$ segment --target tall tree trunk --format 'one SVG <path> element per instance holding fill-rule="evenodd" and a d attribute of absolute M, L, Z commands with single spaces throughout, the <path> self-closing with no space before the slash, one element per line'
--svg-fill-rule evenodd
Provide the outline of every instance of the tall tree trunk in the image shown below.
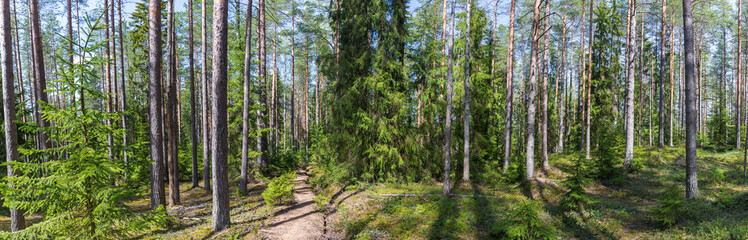
<path fill-rule="evenodd" d="M 661 15 L 661 24 L 660 47 L 659 56 L 660 60 L 659 79 L 659 86 L 658 119 L 659 123 L 658 140 L 658 147 L 661 148 L 664 146 L 664 130 L 665 123 L 664 119 L 665 115 L 664 110 L 664 92 L 665 61 L 665 53 L 666 23 L 666 0 L 662 0 Z"/>
<path fill-rule="evenodd" d="M 526 146 L 526 179 L 533 179 L 534 175 L 535 161 L 534 157 L 535 149 L 535 115 L 536 107 L 535 103 L 536 99 L 536 93 L 538 74 L 538 59 L 540 31 L 540 8 L 541 0 L 535 0 L 534 3 L 532 24 L 531 47 L 531 54 L 530 77 L 528 87 L 527 133 Z"/>
<path fill-rule="evenodd" d="M 72 63 L 73 61 L 73 46 L 72 15 L 72 4 L 71 0 L 67 0 L 66 10 L 67 12 L 67 20 L 68 24 L 67 29 L 67 35 L 69 39 L 68 48 L 68 61 Z M 75 103 L 75 95 L 73 91 L 70 95 L 71 95 L 71 105 Z"/>
<path fill-rule="evenodd" d="M 468 0 L 467 3 L 466 35 L 465 54 L 465 72 L 464 89 L 465 93 L 464 106 L 465 106 L 464 113 L 464 138 L 463 167 L 463 183 L 469 183 L 469 169 L 470 147 L 470 89 L 469 85 L 470 81 L 470 33 L 471 11 L 472 7 L 471 4 L 471 0 Z"/>
<path fill-rule="evenodd" d="M 190 91 L 190 103 L 191 111 L 190 109 L 191 118 L 190 122 L 191 126 L 191 140 L 192 162 L 192 188 L 195 188 L 199 186 L 197 154 L 197 146 L 198 142 L 197 131 L 197 113 L 196 104 L 194 66 L 194 54 L 193 43 L 194 38 L 193 34 L 194 30 L 193 23 L 193 1 L 188 1 L 188 48 Z M 124 107 L 124 101 L 123 103 L 123 109 Z M 124 94 L 124 87 L 123 92 Z"/>
<path fill-rule="evenodd" d="M 14 66 L 13 61 L 13 43 L 11 35 L 10 6 L 10 1 L 2 1 L 0 4 L 0 38 L 2 41 L 0 49 L 0 56 L 2 63 L 2 86 L 4 122 L 5 144 L 7 168 L 7 176 L 11 177 L 15 175 L 15 171 L 10 163 L 14 162 L 18 162 L 19 158 L 17 132 L 15 105 L 14 81 L 13 70 Z M 25 220 L 23 210 L 15 208 L 10 208 L 10 212 L 11 222 L 10 231 L 15 232 L 25 228 Z M 11 183 L 8 187 L 13 187 Z"/>
<path fill-rule="evenodd" d="M 174 0 L 169 0 L 168 4 L 168 8 L 167 51 L 168 52 L 167 73 L 168 82 L 167 89 L 167 137 L 168 141 L 167 146 L 167 151 L 169 183 L 169 205 L 174 206 L 180 204 L 178 170 L 178 127 L 177 84 L 178 80 L 176 75 L 177 71 L 176 43 L 174 13 Z"/>
<path fill-rule="evenodd" d="M 149 35 L 149 60 L 148 64 L 149 78 L 149 94 L 150 140 L 151 157 L 153 161 L 151 176 L 151 209 L 154 210 L 160 205 L 165 206 L 166 202 L 164 185 L 163 168 L 163 150 L 162 141 L 163 135 L 162 114 L 162 90 L 161 79 L 162 59 L 161 8 L 161 0 L 150 0 L 148 5 Z"/>
<path fill-rule="evenodd" d="M 256 111 L 257 115 L 256 119 L 258 131 L 257 148 L 260 153 L 257 158 L 258 165 L 264 164 L 267 159 L 267 134 L 265 130 L 266 126 L 266 121 L 265 116 L 267 111 L 266 104 L 266 68 L 265 21 L 265 0 L 259 0 L 258 3 L 258 61 L 259 62 L 258 69 L 258 84 L 257 89 L 259 107 Z"/>
<path fill-rule="evenodd" d="M 634 139 L 634 98 L 635 84 L 636 40 L 637 35 L 636 26 L 636 14 L 637 4 L 636 0 L 628 0 L 628 20 L 626 45 L 626 80 L 625 107 L 626 144 L 624 164 L 624 168 L 630 168 L 633 157 Z"/>
<path fill-rule="evenodd" d="M 452 114 L 451 116 L 452 108 L 452 102 L 453 60 L 454 32 L 454 13 L 455 3 L 453 0 L 450 13 L 450 24 L 449 28 L 450 32 L 449 37 L 447 59 L 447 75 L 446 103 L 445 128 L 446 132 L 445 137 L 445 155 L 444 170 L 443 193 L 445 195 L 450 194 L 450 175 L 451 171 L 450 167 L 451 159 L 451 142 Z M 445 1 L 445 11 L 446 13 L 446 0 Z"/>
<path fill-rule="evenodd" d="M 741 123 L 742 103 L 742 81 L 741 77 L 742 55 L 742 46 L 741 42 L 742 38 L 741 32 L 742 4 L 742 0 L 738 0 L 737 9 L 738 9 L 737 28 L 737 66 L 736 70 L 737 92 L 736 108 L 735 112 L 736 116 L 735 128 L 736 134 L 736 148 L 739 149 L 741 148 L 741 129 L 742 121 Z M 671 43 L 672 41 L 672 33 L 671 35 Z M 671 65 L 672 67 L 672 60 Z"/>
<path fill-rule="evenodd" d="M 694 38 L 692 4 L 692 0 L 683 0 L 684 39 L 685 57 L 685 77 L 686 91 L 685 95 L 686 99 L 686 181 L 685 185 L 686 191 L 686 199 L 693 199 L 698 197 L 697 166 L 696 137 L 697 139 L 696 98 L 694 88 L 695 83 L 694 74 L 695 67 L 694 44 Z"/>
<path fill-rule="evenodd" d="M 640 28 L 641 30 L 641 35 L 639 43 L 640 43 L 639 68 L 639 95 L 638 99 L 643 102 L 639 102 L 638 115 L 639 115 L 638 120 L 638 132 L 637 130 L 638 146 L 641 147 L 642 145 L 642 135 L 643 115 L 642 110 L 646 104 L 643 101 L 645 100 L 642 95 L 644 94 L 644 87 L 643 89 L 644 81 L 644 72 L 645 66 L 643 61 L 644 55 L 644 31 L 643 16 L 641 17 L 642 23 Z"/>
<path fill-rule="evenodd" d="M 247 193 L 248 168 L 249 138 L 249 112 L 250 98 L 251 66 L 251 42 L 252 30 L 251 26 L 252 14 L 252 0 L 247 0 L 246 27 L 244 65 L 244 81 L 243 86 L 244 90 L 243 97 L 243 109 L 242 114 L 243 120 L 242 137 L 241 168 L 240 173 L 241 175 L 239 188 L 242 193 Z"/>
<path fill-rule="evenodd" d="M 593 14 L 594 0 L 591 0 L 589 8 L 589 28 L 590 32 L 589 36 L 588 53 L 588 61 L 586 91 L 586 110 L 585 123 L 587 127 L 585 129 L 585 153 L 586 159 L 590 159 L 590 133 L 591 127 L 590 123 L 591 109 L 591 91 L 592 63 L 592 59 L 593 33 Z"/>
<path fill-rule="evenodd" d="M 566 86 L 566 72 L 567 74 L 566 64 L 567 52 L 566 54 L 567 40 L 567 31 L 566 12 L 564 9 L 562 13 L 563 15 L 561 43 L 560 49 L 561 51 L 561 65 L 560 67 L 561 71 L 559 79 L 557 82 L 560 81 L 560 85 L 556 84 L 562 89 L 556 89 L 557 92 L 560 91 L 562 92 L 558 101 L 557 110 L 559 117 L 559 122 L 557 136 L 558 134 L 558 142 L 556 146 L 556 152 L 562 153 L 564 150 L 564 134 L 565 128 L 564 121 L 566 116 L 565 115 Z"/>
<path fill-rule="evenodd" d="M 295 84 L 296 80 L 295 79 L 295 9 L 294 0 L 291 0 L 291 54 L 291 83 L 290 104 L 291 102 L 290 111 L 290 125 L 292 141 L 291 142 L 292 149 L 295 150 L 296 148 L 296 129 L 295 120 L 296 116 L 295 113 L 296 109 L 295 102 L 296 89 Z"/>
<path fill-rule="evenodd" d="M 278 22 L 275 22 L 273 26 L 273 65 L 272 87 L 271 106 L 271 131 L 272 145 L 271 149 L 277 149 L 279 140 L 278 131 L 279 126 L 278 123 L 278 105 L 279 101 L 278 94 L 278 82 L 279 74 L 277 64 L 277 57 L 278 53 L 277 46 L 277 30 Z"/>
<path fill-rule="evenodd" d="M 669 146 L 672 147 L 673 145 L 673 128 L 674 110 L 673 106 L 674 98 L 674 51 L 675 47 L 674 42 L 675 22 L 674 17 L 675 13 L 671 16 L 672 26 L 670 33 L 670 50 L 669 54 L 670 54 L 669 58 L 670 64 L 669 70 L 670 86 L 670 109 L 669 111 L 670 115 L 669 142 Z"/>
<path fill-rule="evenodd" d="M 548 89 L 548 80 L 550 72 L 549 69 L 549 61 L 550 43 L 549 39 L 550 29 L 550 0 L 545 0 L 545 15 L 544 26 L 541 32 L 544 32 L 544 39 L 542 71 L 542 84 L 541 109 L 542 113 L 541 136 L 541 163 L 543 170 L 549 170 L 550 168 L 548 161 Z"/>
<path fill-rule="evenodd" d="M 109 32 L 110 30 L 108 26 L 104 30 L 104 41 L 106 41 L 105 45 L 105 58 L 106 62 L 104 65 L 105 76 L 103 85 L 105 89 L 105 105 L 107 113 L 113 113 L 111 96 L 112 92 L 112 74 L 111 76 L 112 68 L 110 63 L 111 57 L 111 50 L 112 46 L 111 45 Z M 112 145 L 113 147 L 113 137 L 111 133 L 107 133 L 107 149 L 109 159 L 114 159 Z M 108 2 L 108 0 L 104 0 L 104 24 L 110 24 L 109 19 L 109 10 L 111 6 Z M 110 118 L 105 118 L 105 124 L 113 128 L 112 122 Z M 41 54 L 36 56 L 42 56 Z"/>
<path fill-rule="evenodd" d="M 586 122 L 584 121 L 585 111 L 585 104 L 584 100 L 585 96 L 586 72 L 587 67 L 585 63 L 586 55 L 586 49 L 585 45 L 586 41 L 586 26 L 585 21 L 587 12 L 583 10 L 585 6 L 585 0 L 582 0 L 581 8 L 582 16 L 580 26 L 581 24 L 581 34 L 580 38 L 581 46 L 580 44 L 579 74 L 577 88 L 577 105 L 580 109 L 576 112 L 580 112 L 579 116 L 581 119 L 581 132 L 586 128 Z M 584 151 L 585 141 L 584 132 L 579 135 L 580 139 L 580 151 Z M 576 119 L 573 120 L 576 122 Z"/>
<path fill-rule="evenodd" d="M 227 227 L 230 223 L 230 214 L 228 176 L 228 168 L 227 164 L 228 152 L 227 133 L 228 135 L 227 110 L 227 69 L 228 61 L 227 56 L 228 8 L 228 4 L 227 0 L 215 0 L 213 7 L 213 24 L 212 75 L 213 79 L 211 93 L 213 98 L 212 105 L 213 118 L 211 123 L 213 127 L 212 138 L 212 147 L 213 191 L 212 226 L 214 231 L 220 231 Z M 259 2 L 263 4 L 262 0 Z"/>
<path fill-rule="evenodd" d="M 512 121 L 512 113 L 513 109 L 512 105 L 513 101 L 513 87 L 512 83 L 513 75 L 513 61 L 514 55 L 513 51 L 514 39 L 515 10 L 516 0 L 511 0 L 508 43 L 507 49 L 506 80 L 506 112 L 504 132 L 504 140 L 505 148 L 504 155 L 503 170 L 507 172 L 509 165 L 509 160 L 511 155 Z"/>
<path fill-rule="evenodd" d="M 118 15 L 119 25 L 118 25 L 120 48 L 119 54 L 120 58 L 120 70 L 122 78 L 121 85 L 121 92 L 120 96 L 121 106 L 121 110 L 127 112 L 126 95 L 125 71 L 124 52 L 124 47 L 122 25 L 122 0 L 118 0 Z M 121 120 L 123 132 L 123 160 L 126 167 L 129 161 L 127 152 L 128 140 L 128 133 L 126 113 L 121 113 Z M 127 179 L 127 170 L 124 173 L 124 178 Z M 74 102 L 74 94 L 71 94 L 71 98 L 72 98 Z M 72 34 L 71 37 L 72 40 Z"/>
<path fill-rule="evenodd" d="M 44 103 L 48 103 L 48 96 L 46 90 L 46 83 L 44 65 L 43 48 L 41 36 L 39 13 L 38 0 L 30 0 L 29 13 L 30 13 L 31 29 L 32 42 L 33 60 L 34 77 L 36 82 L 35 92 L 36 98 L 36 120 L 38 125 L 45 129 L 50 127 L 50 122 L 42 117 L 40 110 L 42 109 Z M 45 130 L 40 130 L 38 135 L 41 150 L 46 150 L 52 148 L 52 141 L 44 131 Z M 52 158 L 51 154 L 48 158 Z"/>
<path fill-rule="evenodd" d="M 211 186 L 210 181 L 211 177 L 210 150 L 211 141 L 210 126 L 210 97 L 208 94 L 208 88 L 207 73 L 208 69 L 207 52 L 207 7 L 206 0 L 202 0 L 201 19 L 201 40 L 202 50 L 201 63 L 202 101 L 202 122 L 203 130 L 202 128 L 203 142 L 203 174 L 204 188 L 210 190 Z"/>

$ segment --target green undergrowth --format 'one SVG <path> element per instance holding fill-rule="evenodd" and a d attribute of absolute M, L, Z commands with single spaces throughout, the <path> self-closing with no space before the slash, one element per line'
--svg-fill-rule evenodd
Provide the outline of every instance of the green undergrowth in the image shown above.
<path fill-rule="evenodd" d="M 441 196 L 442 183 L 431 181 L 401 183 L 393 182 L 385 183 L 337 182 L 328 179 L 324 186 L 316 185 L 321 205 L 334 208 L 332 227 L 346 237 L 357 239 L 535 239 L 543 238 L 616 239 L 748 239 L 748 188 L 742 176 L 742 152 L 737 151 L 718 153 L 699 150 L 699 199 L 687 201 L 683 196 L 683 182 L 685 178 L 685 165 L 683 147 L 675 148 L 639 148 L 635 150 L 634 168 L 608 179 L 571 180 L 578 173 L 576 162 L 585 156 L 579 153 L 551 154 L 550 161 L 553 170 L 534 181 L 510 182 L 500 180 L 453 185 L 453 193 L 461 196 Z M 562 204 L 563 196 L 571 189 L 573 194 L 592 200 L 584 203 L 583 209 Z M 312 182 L 320 180 L 325 173 L 319 169 L 312 177 Z M 418 196 L 392 197 L 381 194 L 414 194 Z M 536 221 L 522 220 L 521 216 L 537 216 Z M 521 231 L 527 226 L 537 226 L 535 231 Z M 621 167 L 622 162 L 613 161 L 615 167 Z"/>

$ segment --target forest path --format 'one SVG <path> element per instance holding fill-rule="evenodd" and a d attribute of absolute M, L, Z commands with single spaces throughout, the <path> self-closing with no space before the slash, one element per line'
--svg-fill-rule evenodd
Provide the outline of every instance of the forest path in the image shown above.
<path fill-rule="evenodd" d="M 280 239 L 284 240 L 291 239 L 324 239 L 323 235 L 324 223 L 323 215 L 314 209 L 314 201 L 315 195 L 311 187 L 308 183 L 308 174 L 306 170 L 297 170 L 297 177 L 294 184 L 294 196 L 297 203 L 276 213 L 273 218 L 273 222 L 268 225 L 269 229 L 266 231 L 268 239 Z"/>

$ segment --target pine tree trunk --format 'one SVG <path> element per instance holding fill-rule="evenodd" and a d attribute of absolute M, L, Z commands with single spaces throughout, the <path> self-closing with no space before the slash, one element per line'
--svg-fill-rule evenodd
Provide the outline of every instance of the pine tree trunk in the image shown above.
<path fill-rule="evenodd" d="M 550 37 L 549 39 L 550 29 L 550 1 L 545 1 L 545 19 L 542 31 L 549 31 L 544 34 L 543 60 L 542 77 L 543 77 L 542 84 L 541 109 L 542 113 L 541 136 L 541 163 L 543 170 L 549 170 L 550 168 L 548 161 L 548 79 L 550 74 L 549 67 Z"/>
<path fill-rule="evenodd" d="M 634 139 L 634 110 L 635 106 L 634 99 L 635 84 L 636 40 L 637 35 L 636 26 L 636 12 L 637 4 L 636 0 L 628 0 L 628 20 L 626 46 L 626 80 L 625 107 L 626 144 L 624 164 L 624 168 L 629 168 L 633 159 Z"/>
<path fill-rule="evenodd" d="M 210 97 L 208 94 L 208 88 L 209 88 L 207 76 L 208 69 L 207 67 L 208 63 L 207 58 L 208 53 L 207 46 L 207 31 L 209 31 L 207 27 L 207 7 L 206 0 L 202 0 L 201 19 L 201 39 L 202 49 L 201 64 L 202 100 L 202 122 L 203 130 L 202 128 L 203 142 L 203 174 L 204 188 L 210 191 L 211 187 L 210 181 L 211 177 L 210 150 L 211 143 L 210 120 Z"/>
<path fill-rule="evenodd" d="M 257 139 L 257 150 L 261 153 L 257 158 L 258 165 L 263 165 L 267 159 L 267 134 L 264 130 L 266 127 L 266 120 L 265 116 L 267 111 L 266 104 L 267 104 L 266 97 L 266 68 L 265 23 L 265 0 L 259 0 L 258 3 L 258 61 L 259 62 L 258 69 L 258 83 L 257 90 L 259 107 L 256 112 L 257 116 L 256 121 L 259 135 Z"/>
<path fill-rule="evenodd" d="M 454 32 L 454 14 L 455 2 L 452 2 L 450 14 L 450 20 L 451 20 L 449 28 L 450 32 L 449 37 L 447 59 L 447 74 L 446 104 L 445 127 L 446 134 L 445 135 L 445 152 L 443 194 L 446 195 L 450 193 L 450 175 L 451 171 L 450 167 L 451 159 L 451 142 L 452 114 L 451 116 L 452 108 L 452 97 L 453 89 L 452 91 L 453 79 L 453 60 Z M 446 12 L 446 0 L 444 5 L 445 9 L 444 12 Z"/>
<path fill-rule="evenodd" d="M 2 63 L 2 85 L 4 124 L 5 144 L 7 168 L 7 176 L 10 177 L 14 176 L 16 172 L 10 164 L 12 162 L 18 162 L 19 158 L 17 133 L 15 104 L 14 80 L 13 71 L 14 67 L 13 58 L 13 45 L 11 29 L 10 12 L 10 1 L 2 1 L 0 4 L 0 40 L 2 41 L 0 49 L 0 56 Z M 24 211 L 16 208 L 10 208 L 10 214 L 11 220 L 10 231 L 15 232 L 25 228 Z M 10 183 L 9 187 L 14 187 Z"/>
<path fill-rule="evenodd" d="M 670 120 L 669 137 L 669 146 L 672 147 L 673 145 L 673 130 L 674 124 L 673 126 L 674 112 L 674 71 L 674 51 L 675 47 L 674 42 L 674 30 L 675 24 L 674 17 L 675 13 L 671 17 L 672 23 L 672 27 L 670 31 L 670 50 L 669 54 L 670 54 L 669 64 L 670 92 L 670 109 L 669 111 L 670 115 L 669 122 Z"/>
<path fill-rule="evenodd" d="M 294 0 L 291 0 L 291 37 L 291 70 L 290 68 L 291 76 L 291 83 L 290 104 L 291 102 L 290 111 L 290 127 L 292 140 L 291 143 L 292 149 L 295 150 L 296 148 L 296 122 L 295 120 L 296 116 L 295 101 L 296 89 L 295 84 L 296 80 L 295 79 L 295 9 Z"/>
<path fill-rule="evenodd" d="M 239 189 L 243 193 L 247 193 L 248 171 L 249 134 L 249 112 L 250 98 L 251 66 L 251 41 L 252 31 L 251 27 L 252 13 L 252 0 L 247 0 L 246 27 L 244 64 L 244 81 L 243 86 L 244 90 L 243 97 L 243 109 L 242 114 L 243 118 L 242 137 L 241 168 L 240 172 L 241 176 Z"/>
<path fill-rule="evenodd" d="M 741 77 L 742 55 L 741 32 L 742 4 L 742 0 L 738 0 L 738 4 L 737 7 L 738 11 L 737 30 L 737 46 L 736 44 L 737 52 L 736 58 L 737 56 L 736 78 L 737 84 L 736 86 L 737 90 L 736 111 L 735 109 L 736 119 L 735 123 L 736 139 L 736 149 L 741 149 L 741 129 L 742 121 L 741 123 L 742 105 L 742 81 Z M 671 35 L 671 43 L 672 41 L 672 33 Z M 671 65 L 672 67 L 672 60 Z"/>
<path fill-rule="evenodd" d="M 31 27 L 32 47 L 34 64 L 33 65 L 35 82 L 36 108 L 36 118 L 37 124 L 43 128 L 51 127 L 49 121 L 43 118 L 40 110 L 42 109 L 43 103 L 47 103 L 49 102 L 46 90 L 46 83 L 44 65 L 43 48 L 41 36 L 39 13 L 38 0 L 30 0 L 29 13 L 30 13 Z M 44 131 L 40 130 L 38 133 L 40 150 L 46 150 L 52 148 L 52 142 Z M 46 161 L 53 157 L 53 155 L 49 155 L 44 161 Z"/>
<path fill-rule="evenodd" d="M 463 184 L 469 183 L 470 180 L 469 175 L 470 141 L 470 86 L 469 88 L 470 80 L 470 33 L 471 11 L 472 7 L 471 4 L 471 0 L 467 0 L 467 8 L 466 33 L 465 37 L 466 41 L 465 48 L 465 74 L 464 89 L 465 93 L 464 106 L 465 106 L 464 113 L 464 136 L 463 140 L 464 144 L 463 161 L 463 179 L 462 177 Z"/>
<path fill-rule="evenodd" d="M 684 39 L 685 57 L 685 77 L 686 91 L 685 95 L 686 99 L 686 184 L 686 199 L 693 199 L 698 197 L 697 166 L 696 137 L 697 139 L 696 99 L 694 86 L 696 82 L 694 74 L 695 61 L 694 50 L 694 40 L 692 0 L 683 0 Z"/>
<path fill-rule="evenodd" d="M 220 231 L 227 227 L 230 223 L 230 214 L 228 176 L 228 167 L 227 163 L 228 153 L 228 147 L 227 136 L 228 132 L 227 111 L 227 69 L 228 61 L 227 57 L 228 13 L 228 4 L 227 0 L 215 0 L 213 7 L 213 24 L 212 75 L 213 79 L 211 93 L 213 99 L 212 103 L 213 115 L 211 123 L 213 127 L 211 147 L 212 148 L 213 192 L 212 225 L 213 231 Z"/>
<path fill-rule="evenodd" d="M 150 0 L 148 8 L 149 16 L 149 60 L 148 64 L 149 76 L 149 94 L 150 140 L 151 157 L 153 162 L 151 176 L 151 209 L 154 210 L 160 205 L 165 206 L 166 202 L 164 185 L 163 168 L 163 150 L 162 141 L 163 135 L 162 114 L 162 96 L 161 73 L 162 66 L 161 13 L 161 0 Z"/>
<path fill-rule="evenodd" d="M 121 85 L 121 93 L 120 98 L 122 111 L 127 111 L 126 96 L 125 70 L 124 53 L 124 47 L 122 25 L 122 0 L 118 0 L 118 18 L 119 22 L 118 29 L 120 46 L 119 44 L 120 53 L 119 51 L 120 61 L 120 70 L 122 78 Z M 125 166 L 127 166 L 129 160 L 127 152 L 128 140 L 128 133 L 126 113 L 121 114 L 121 122 L 123 130 L 123 146 L 124 148 L 122 153 Z M 127 170 L 124 173 L 124 178 L 127 179 Z M 72 97 L 74 103 L 74 94 L 71 94 L 71 99 Z"/>
<path fill-rule="evenodd" d="M 593 14 L 594 0 L 591 0 L 589 8 L 589 27 L 590 31 L 588 49 L 588 65 L 587 72 L 586 95 L 586 110 L 585 123 L 587 127 L 585 129 L 585 155 L 586 159 L 590 159 L 590 141 L 591 127 L 590 123 L 591 109 L 591 94 L 592 60 L 593 33 Z"/>
<path fill-rule="evenodd" d="M 533 179 L 534 175 L 535 161 L 534 157 L 535 149 L 535 117 L 536 107 L 535 103 L 536 99 L 536 93 L 538 74 L 538 59 L 540 31 L 540 8 L 541 0 L 535 0 L 534 3 L 532 24 L 531 47 L 530 77 L 528 85 L 527 135 L 526 142 L 526 164 L 525 168 L 526 172 L 526 179 Z"/>
<path fill-rule="evenodd" d="M 177 84 L 178 80 L 176 75 L 177 71 L 176 43 L 174 13 L 174 0 L 169 0 L 168 4 L 167 49 L 168 54 L 167 67 L 167 76 L 168 80 L 167 89 L 167 122 L 166 126 L 167 134 L 167 160 L 169 165 L 168 169 L 169 179 L 169 206 L 180 205 L 178 170 L 178 127 Z"/>
<path fill-rule="evenodd" d="M 513 109 L 512 105 L 513 101 L 513 87 L 512 83 L 513 75 L 513 61 L 514 55 L 513 51 L 514 39 L 515 10 L 516 0 L 511 0 L 510 12 L 509 31 L 507 52 L 506 89 L 506 111 L 504 131 L 504 144 L 505 148 L 504 155 L 503 169 L 506 173 L 509 167 L 509 162 L 511 154 L 512 122 L 512 113 Z"/>
<path fill-rule="evenodd" d="M 658 147 L 661 148 L 664 146 L 664 130 L 665 123 L 664 118 L 665 114 L 664 107 L 664 91 L 665 61 L 665 55 L 664 51 L 665 47 L 666 29 L 666 0 L 662 0 L 661 15 L 661 24 L 660 47 L 659 56 L 660 60 L 659 79 L 659 86 L 658 119 L 659 123 L 658 140 Z"/>
<path fill-rule="evenodd" d="M 188 1 L 188 52 L 189 70 L 190 92 L 190 108 L 191 140 L 192 162 L 192 188 L 198 187 L 199 185 L 197 154 L 198 137 L 197 136 L 197 115 L 195 91 L 194 60 L 194 51 L 193 46 L 194 42 L 193 10 L 193 1 Z M 124 94 L 124 87 L 123 92 Z M 123 106 L 124 108 L 124 101 Z"/>

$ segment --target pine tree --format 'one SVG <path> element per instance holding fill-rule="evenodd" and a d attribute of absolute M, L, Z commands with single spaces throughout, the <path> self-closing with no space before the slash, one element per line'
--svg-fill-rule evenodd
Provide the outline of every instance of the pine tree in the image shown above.
<path fill-rule="evenodd" d="M 149 97 L 150 138 L 151 158 L 153 162 L 151 177 L 151 210 L 157 209 L 159 205 L 165 206 L 166 202 L 164 184 L 163 170 L 165 166 L 163 164 L 163 148 L 162 144 L 163 134 L 162 116 L 163 118 L 162 105 L 162 87 L 161 82 L 162 56 L 161 23 L 160 18 L 161 8 L 161 4 L 160 0 L 149 0 L 148 11 L 148 30 L 149 46 L 148 50 L 149 58 L 148 62 L 149 82 Z M 81 98 L 81 102 L 85 101 Z"/>
<path fill-rule="evenodd" d="M 213 77 L 211 90 L 213 119 L 211 123 L 212 127 L 212 169 L 213 196 L 212 227 L 214 231 L 219 231 L 225 229 L 230 223 L 229 206 L 228 171 L 228 148 L 227 137 L 228 133 L 227 118 L 227 71 L 228 59 L 227 55 L 228 23 L 228 4 L 227 0 L 215 0 L 213 7 L 214 11 L 213 20 L 212 77 Z"/>

